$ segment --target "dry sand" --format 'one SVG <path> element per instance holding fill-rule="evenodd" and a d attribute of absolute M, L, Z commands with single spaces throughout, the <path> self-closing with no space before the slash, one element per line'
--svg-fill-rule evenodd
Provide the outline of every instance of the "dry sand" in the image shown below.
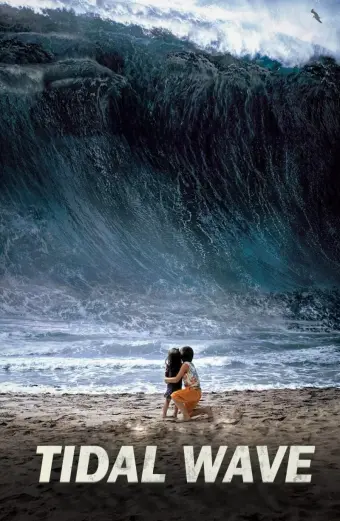
<path fill-rule="evenodd" d="M 188 520 L 223 520 L 274 521 L 279 520 L 340 521 L 340 448 L 339 433 L 340 407 L 340 389 L 281 390 L 214 393 L 205 396 L 204 402 L 214 406 L 215 420 L 197 419 L 189 423 L 178 423 L 161 419 L 162 396 L 156 395 L 30 395 L 0 394 L 1 411 L 0 416 L 1 462 L 0 485 L 0 520 L 45 519 L 49 521 L 114 520 L 149 521 Z M 127 484 L 124 478 L 113 484 L 103 482 L 96 484 L 59 484 L 61 459 L 56 458 L 53 467 L 51 484 L 38 484 L 41 456 L 35 455 L 37 444 L 71 445 L 101 445 L 112 455 L 112 464 L 121 445 L 135 446 L 138 473 L 142 469 L 145 446 L 154 444 L 158 447 L 156 472 L 166 472 L 165 484 Z M 255 484 L 243 484 L 240 478 L 228 484 L 221 481 L 236 445 L 267 445 L 275 452 L 279 445 L 316 445 L 311 467 L 312 479 L 311 484 L 285 484 L 284 463 L 274 484 L 263 484 L 255 462 L 253 467 Z M 221 469 L 221 474 L 214 484 L 204 484 L 201 478 L 194 485 L 186 482 L 182 445 L 211 446 L 229 445 L 230 453 Z"/>

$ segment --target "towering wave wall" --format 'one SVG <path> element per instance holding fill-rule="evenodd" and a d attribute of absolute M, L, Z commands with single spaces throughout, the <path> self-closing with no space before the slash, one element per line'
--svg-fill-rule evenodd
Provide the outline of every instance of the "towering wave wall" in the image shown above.
<path fill-rule="evenodd" d="M 0 265 L 1 313 L 8 314 L 27 312 L 45 313 L 65 307 L 65 300 L 83 302 L 76 310 L 79 315 L 110 308 L 123 295 L 179 295 L 237 299 L 248 306 L 256 302 L 310 317 L 326 317 L 335 323 L 340 277 L 340 147 L 340 68 L 333 53 L 321 54 L 319 47 L 304 65 L 287 67 L 269 55 L 234 55 L 209 48 L 210 52 L 165 30 L 123 25 L 93 14 L 59 10 L 34 11 L 2 5 L 0 11 Z"/>

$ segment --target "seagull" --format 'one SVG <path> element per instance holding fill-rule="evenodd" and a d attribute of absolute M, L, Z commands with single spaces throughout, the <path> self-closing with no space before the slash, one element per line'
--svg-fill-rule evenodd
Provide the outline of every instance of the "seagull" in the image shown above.
<path fill-rule="evenodd" d="M 314 18 L 320 23 L 322 23 L 322 22 L 317 12 L 313 9 L 312 8 L 311 13 L 312 13 Z"/>

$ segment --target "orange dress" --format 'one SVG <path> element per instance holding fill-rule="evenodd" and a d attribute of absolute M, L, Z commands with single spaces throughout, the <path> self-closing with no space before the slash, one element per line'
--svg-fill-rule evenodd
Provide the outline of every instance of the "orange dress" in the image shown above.
<path fill-rule="evenodd" d="M 171 394 L 171 398 L 175 400 L 184 404 L 186 409 L 189 414 L 194 410 L 200 400 L 202 395 L 200 385 L 200 383 L 196 368 L 192 362 L 184 362 L 188 367 L 188 371 L 184 374 L 183 379 L 184 385 L 184 389 L 176 391 Z"/>

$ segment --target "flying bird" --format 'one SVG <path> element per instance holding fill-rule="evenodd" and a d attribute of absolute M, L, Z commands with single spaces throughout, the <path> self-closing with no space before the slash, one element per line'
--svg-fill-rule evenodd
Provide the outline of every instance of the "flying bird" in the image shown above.
<path fill-rule="evenodd" d="M 311 13 L 312 13 L 314 18 L 320 23 L 322 23 L 322 22 L 317 12 L 313 9 L 312 8 Z"/>

